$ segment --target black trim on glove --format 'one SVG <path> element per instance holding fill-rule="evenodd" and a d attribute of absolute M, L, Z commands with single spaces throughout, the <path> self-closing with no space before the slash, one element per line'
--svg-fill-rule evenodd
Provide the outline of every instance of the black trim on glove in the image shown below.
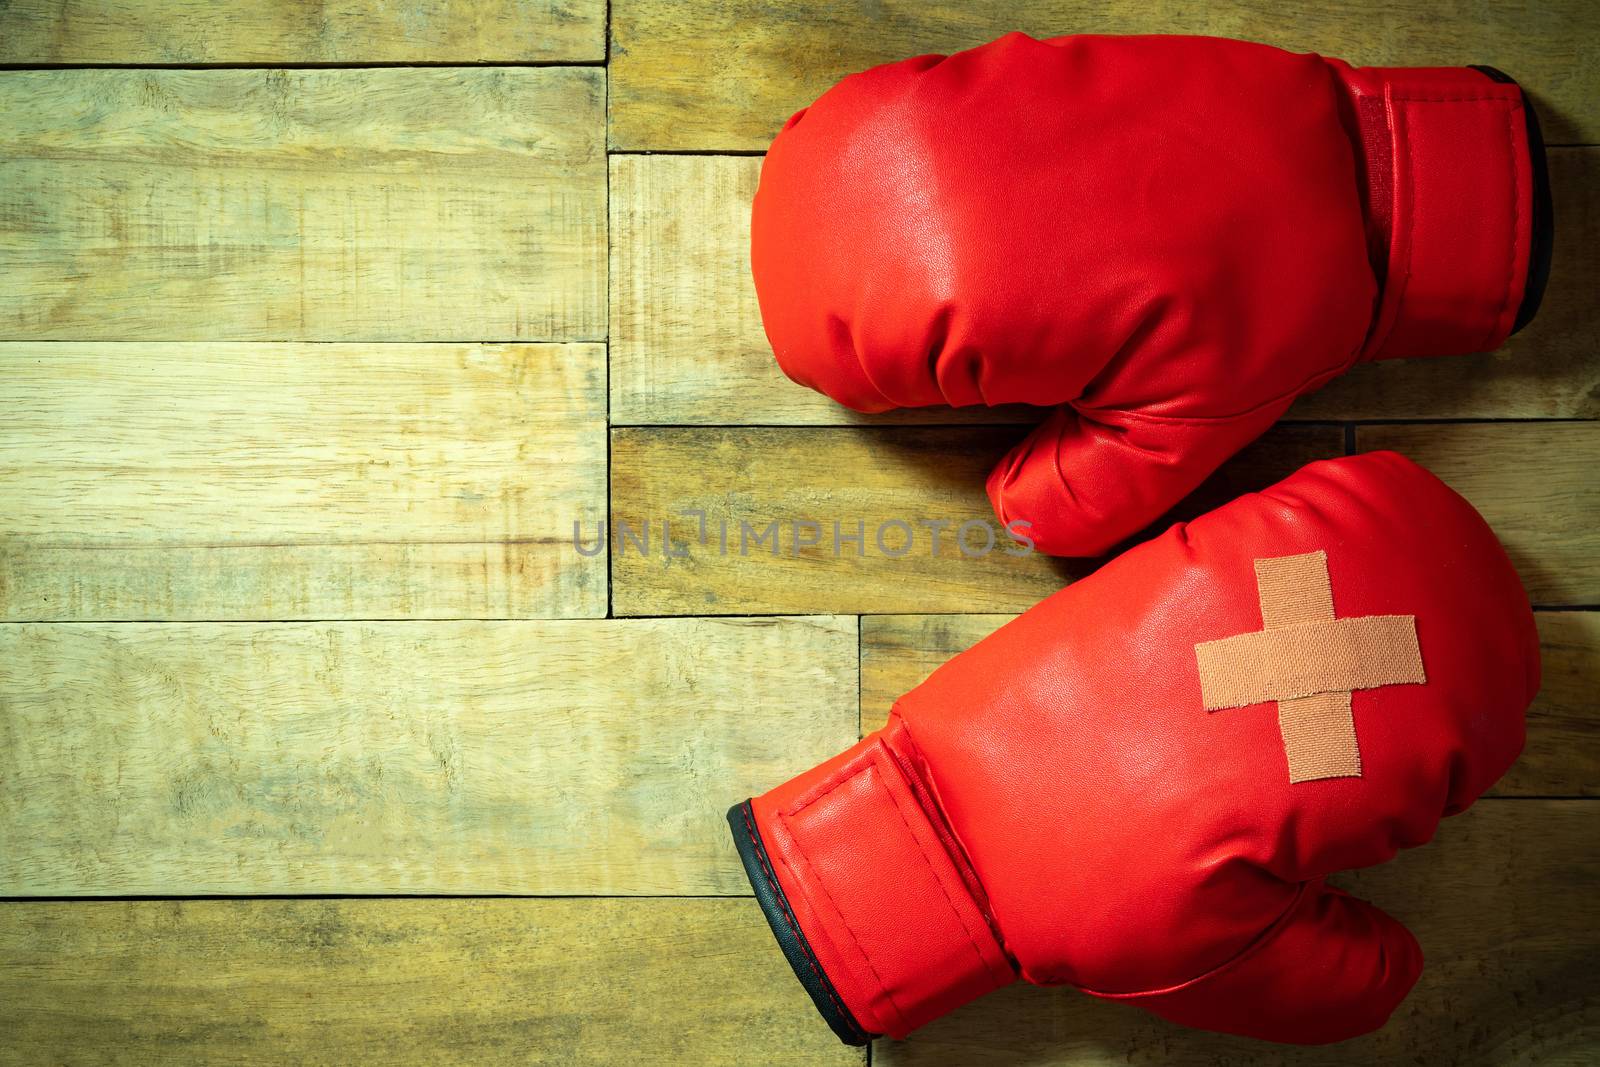
<path fill-rule="evenodd" d="M 737 850 L 757 901 L 786 959 L 833 1032 L 847 1045 L 863 1046 L 876 1036 L 861 1027 L 842 1000 L 808 943 L 779 883 L 755 822 L 751 802 L 747 800 L 729 809 L 727 816 Z"/>

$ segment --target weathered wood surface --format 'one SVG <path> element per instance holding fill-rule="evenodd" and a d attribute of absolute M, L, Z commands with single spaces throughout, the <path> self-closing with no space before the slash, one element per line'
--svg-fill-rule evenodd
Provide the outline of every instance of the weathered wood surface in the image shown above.
<path fill-rule="evenodd" d="M 915 422 L 1032 422 L 1039 416 L 1023 408 L 923 408 L 876 416 L 862 416 L 786 378 L 778 368 L 763 332 L 748 262 L 749 214 L 761 161 L 750 157 L 621 155 L 611 159 L 611 419 L 614 424 L 871 424 Z M 1361 366 L 1294 406 L 1290 419 L 1381 419 L 1594 417 L 1600 414 L 1600 247 L 1600 150 L 1555 149 L 1550 156 L 1560 235 L 1549 289 L 1536 322 L 1497 352 L 1444 359 L 1393 360 Z"/>
<path fill-rule="evenodd" d="M 861 1065 L 863 1050 L 845 1048 L 821 1023 L 751 899 L 491 900 L 436 899 L 0 903 L 0 1065 L 352 1064 L 753 1065 Z"/>
<path fill-rule="evenodd" d="M 1267 1062 L 1288 1067 L 1361 1064 L 1450 1064 L 1462 1067 L 1500 1067 L 1505 1064 L 1592 1065 L 1600 1038 L 1600 971 L 1593 965 L 1600 943 L 1600 808 L 1590 801 L 1488 801 L 1443 823 L 1435 842 L 1379 867 L 1334 879 L 1343 887 L 1369 898 L 1413 929 L 1427 961 L 1418 985 L 1382 1031 L 1349 1042 L 1313 1048 L 1272 1045 L 1181 1029 L 1130 1006 L 1095 1000 L 1071 990 L 1013 986 L 935 1022 L 903 1043 L 877 1042 L 875 1065 L 1005 1065 L 1037 1067 L 1113 1064 L 1241 1065 Z"/>
<path fill-rule="evenodd" d="M 56 0 L 10 0 L 0 11 L 0 63 L 31 65 L 62 64 L 140 64 L 455 63 L 551 61 L 597 61 L 604 58 L 605 0 L 270 0 L 96 0 L 89 4 Z"/>
<path fill-rule="evenodd" d="M 765 342 L 748 270 L 748 216 L 758 157 L 605 155 L 605 131 L 623 151 L 764 149 L 781 121 L 844 74 L 882 60 L 979 44 L 1004 30 L 1214 32 L 1375 62 L 1492 62 L 1532 89 L 1555 144 L 1600 143 L 1594 4 L 1242 3 L 1191 6 L 1016 0 L 1001 4 L 613 0 L 614 81 L 602 68 L 386 68 L 391 64 L 592 63 L 605 57 L 602 0 L 0 1 L 0 64 L 379 65 L 365 70 L 57 70 L 0 74 L 0 433 L 0 620 L 56 620 L 0 626 L 0 895 L 569 894 L 583 898 L 0 902 L 0 1063 L 863 1063 L 820 1024 L 753 905 L 721 817 L 726 807 L 842 749 L 930 669 L 1097 562 L 963 558 L 945 531 L 945 553 L 886 558 L 871 541 L 880 520 L 990 518 L 982 478 L 1022 425 L 916 429 L 904 423 L 1030 423 L 1039 412 L 933 410 L 862 418 L 783 378 Z M 1436 844 L 1343 880 L 1415 927 L 1430 961 L 1420 988 L 1383 1033 L 1330 1049 L 1284 1050 L 1190 1031 L 1064 990 L 1008 989 L 875 1054 L 880 1064 L 1591 1063 L 1600 1044 L 1600 810 L 1599 791 L 1600 611 L 1541 611 L 1545 677 L 1523 758 L 1491 799 L 1445 825 Z M 1363 366 L 1312 398 L 1173 514 L 1185 518 L 1344 448 L 1342 420 L 1600 418 L 1600 147 L 1551 151 L 1559 231 L 1552 284 L 1538 321 L 1496 354 Z M 1486 512 L 1543 606 L 1600 605 L 1599 426 L 1535 423 L 1358 426 L 1358 448 L 1397 447 L 1434 468 Z M 783 551 L 723 559 L 695 543 L 694 507 L 716 520 L 785 521 Z M 607 505 L 613 517 L 652 522 L 654 554 L 581 555 Z M 619 614 L 802 613 L 805 618 L 470 621 L 605 614 L 611 566 Z M 832 520 L 867 523 L 866 558 L 831 558 Z M 817 519 L 823 545 L 791 557 L 793 519 Z M 661 519 L 691 556 L 662 560 Z M 838 617 L 813 612 L 992 613 Z"/>
<path fill-rule="evenodd" d="M 648 520 L 652 533 L 648 556 L 613 528 L 613 608 L 618 615 L 783 612 L 792 604 L 808 604 L 812 610 L 858 613 L 1023 610 L 1097 564 L 1019 552 L 1000 532 L 982 487 L 986 473 L 1024 431 L 1020 428 L 894 429 L 614 429 L 612 437 L 612 515 L 637 534 Z M 1264 488 L 1312 459 L 1342 454 L 1342 431 L 1334 426 L 1283 426 L 1240 455 L 1152 530 L 1198 513 L 1246 490 Z M 987 554 L 981 526 L 968 530 L 966 555 L 955 538 L 964 522 L 987 522 L 996 542 Z M 662 521 L 670 523 L 671 542 L 686 556 L 671 559 L 663 554 Z M 812 533 L 796 525 L 808 520 L 818 524 L 818 545 L 794 547 Z M 779 523 L 777 547 L 756 540 L 773 521 Z M 864 525 L 863 547 L 843 541 Z M 946 521 L 935 556 L 933 523 Z M 706 515 L 706 544 L 701 539 L 696 510 Z M 836 552 L 834 522 L 842 534 Z"/>
<path fill-rule="evenodd" d="M 1600 796 L 1600 612 L 1542 612 L 1538 614 L 1543 672 L 1543 687 L 1529 714 L 1529 744 L 1516 765 L 1496 789 L 1501 793 L 1560 796 Z"/>
<path fill-rule="evenodd" d="M 599 345 L 413 345 L 0 343 L 0 619 L 234 619 L 597 616 L 606 614 L 606 560 L 583 556 L 572 548 L 572 521 L 605 510 L 605 350 Z"/>
<path fill-rule="evenodd" d="M 763 150 L 785 120 L 844 76 L 882 62 L 973 47 L 1014 29 L 1042 37 L 1070 33 L 1193 33 L 1255 40 L 1296 51 L 1315 51 L 1367 65 L 1454 65 L 1489 62 L 1517 78 L 1539 100 L 1549 141 L 1558 144 L 1600 142 L 1600 59 L 1588 45 L 1600 30 L 1600 11 L 1588 0 L 1556 0 L 1533 7 L 1510 0 L 1443 6 L 1423 0 L 1358 0 L 1333 6 L 1311 0 L 1242 0 L 1234 3 L 1186 5 L 1125 0 L 1013 0 L 985 5 L 946 0 L 881 3 L 819 3 L 814 0 L 734 0 L 697 8 L 691 18 L 676 0 L 612 0 L 612 145 L 621 150 Z"/>
<path fill-rule="evenodd" d="M 792 978 L 751 900 L 275 901 L 33 903 L 0 905 L 0 1018 L 8 1032 L 0 1063 L 295 1062 L 340 1063 L 373 1057 L 389 1062 L 762 1063 L 860 1063 L 860 1053 L 838 1046 Z M 1308 1050 L 1271 1046 L 1176 1027 L 1128 1006 L 1097 1001 L 1070 990 L 1014 986 L 965 1007 L 901 1043 L 877 1042 L 874 1061 L 895 1064 L 1255 1063 L 1265 1054 L 1282 1063 L 1588 1064 L 1600 1029 L 1600 900 L 1592 890 L 1600 876 L 1600 810 L 1580 801 L 1487 801 L 1444 824 L 1436 842 L 1377 868 L 1337 879 L 1413 927 L 1428 957 L 1421 983 L 1383 1031 L 1352 1043 Z"/>
<path fill-rule="evenodd" d="M 339 70 L 60 70 L 4 73 L 0 83 L 0 339 L 426 341 L 599 340 L 605 335 L 605 72 L 596 68 L 438 69 Z"/>
<path fill-rule="evenodd" d="M 1600 422 L 1567 422 L 1358 426 L 1356 433 L 1357 450 L 1394 449 L 1432 470 L 1478 508 L 1506 547 L 1534 604 L 1546 606 L 1600 605 L 1600 481 L 1595 474 L 1600 453 Z"/>
<path fill-rule="evenodd" d="M 857 728 L 855 619 L 792 619 L 322 624 L 33 624 L 0 628 L 0 896 L 427 893 L 600 894 L 749 892 L 722 815 L 729 806 L 854 743 Z"/>
<path fill-rule="evenodd" d="M 1600 612 L 1541 612 L 1537 614 L 1544 674 L 1542 690 L 1528 712 L 1528 745 L 1509 773 L 1490 792 L 1495 797 L 1579 797 L 1600 795 L 1600 651 Z M 1015 616 L 1006 614 L 970 615 L 892 615 L 863 617 L 860 636 L 860 714 L 862 735 L 884 726 L 894 701 L 924 680 L 936 668 L 985 637 Z"/>

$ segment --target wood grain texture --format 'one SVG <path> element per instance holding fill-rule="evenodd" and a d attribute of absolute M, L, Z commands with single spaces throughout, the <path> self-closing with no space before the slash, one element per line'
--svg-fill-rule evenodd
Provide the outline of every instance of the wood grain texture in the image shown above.
<path fill-rule="evenodd" d="M 234 64 L 594 61 L 604 59 L 605 0 L 349 0 L 95 0 L 91 3 L 68 3 L 61 0 L 9 0 L 0 11 L 0 63 L 31 65 L 70 63 L 131 65 L 152 64 Z"/>
<path fill-rule="evenodd" d="M 1015 0 L 986 4 L 931 0 L 823 4 L 810 0 L 735 0 L 698 8 L 690 19 L 675 0 L 613 0 L 611 142 L 621 150 L 764 150 L 783 122 L 841 78 L 863 68 L 924 53 L 953 51 L 975 46 L 1014 29 L 1042 37 L 1068 33 L 1193 33 L 1255 40 L 1296 51 L 1315 51 L 1367 65 L 1449 65 L 1491 63 L 1516 77 L 1539 100 L 1551 144 L 1600 142 L 1600 59 L 1590 45 L 1600 27 L 1600 15 L 1588 0 L 1556 0 L 1533 7 L 1507 0 L 1442 6 L 1423 0 L 1355 0 L 1337 6 L 1302 0 L 1189 5 L 1122 0 L 1099 4 L 1078 0 Z"/>
<path fill-rule="evenodd" d="M 1529 713 L 1528 746 L 1496 791 L 1505 795 L 1600 796 L 1600 612 L 1541 612 L 1537 616 L 1541 640 L 1542 688 Z"/>
<path fill-rule="evenodd" d="M 871 541 L 879 520 L 990 518 L 982 476 L 1039 412 L 934 409 L 861 417 L 782 377 L 765 341 L 748 269 L 748 218 L 761 160 L 748 156 L 605 156 L 605 149 L 762 151 L 783 120 L 846 73 L 888 59 L 979 44 L 1001 32 L 1207 32 L 1375 62 L 1493 62 L 1531 89 L 1555 144 L 1600 143 L 1600 9 L 1584 0 L 1210 4 L 1006 0 L 1002 3 L 611 0 L 615 82 L 607 69 L 387 65 L 593 63 L 606 58 L 606 0 L 0 0 L 0 65 L 376 65 L 376 69 L 0 71 L 0 797 L 0 894 L 81 898 L 0 902 L 0 1064 L 864 1064 L 821 1025 L 754 906 L 721 817 L 727 806 L 843 749 L 931 669 L 1097 561 L 966 559 L 953 546 L 887 559 Z M 1540 611 L 1545 676 L 1523 756 L 1495 793 L 1396 863 L 1337 879 L 1414 926 L 1429 960 L 1421 985 L 1380 1034 L 1326 1049 L 1284 1049 L 1199 1033 L 1065 990 L 1007 989 L 872 1055 L 880 1065 L 1593 1063 L 1600 1048 L 1600 803 L 1600 771 L 1600 611 Z M 1558 229 L 1552 285 L 1536 323 L 1494 354 L 1362 366 L 1313 397 L 1168 517 L 1189 517 L 1344 448 L 1341 421 L 1600 417 L 1600 146 L 1551 151 Z M 1359 448 L 1397 447 L 1432 467 L 1485 510 L 1542 605 L 1600 605 L 1600 424 L 1362 425 Z M 695 543 L 692 507 L 716 520 L 785 521 L 782 550 L 726 559 Z M 603 516 L 652 522 L 653 555 L 582 556 L 571 542 Z M 833 559 L 831 520 L 867 523 L 866 557 Z M 754 613 L 753 617 L 603 619 L 612 562 L 620 614 Z M 794 518 L 819 520 L 821 546 L 790 555 Z M 459 899 L 269 899 L 280 894 L 433 894 Z M 93 900 L 143 895 L 257 895 L 249 900 Z M 663 517 L 687 558 L 660 555 Z"/>
<path fill-rule="evenodd" d="M 338 70 L 62 70 L 7 73 L 0 81 L 0 273 L 0 339 L 159 340 L 558 341 L 603 339 L 605 333 L 604 72 L 596 68 L 438 69 Z"/>
<path fill-rule="evenodd" d="M 722 816 L 727 807 L 850 745 L 857 735 L 856 621 L 825 618 L 777 619 L 325 624 L 16 624 L 0 626 L 0 883 L 0 896 L 434 893 L 595 894 L 748 892 Z"/>
<path fill-rule="evenodd" d="M 606 614 L 606 561 L 573 550 L 572 522 L 605 509 L 604 348 L 597 345 L 413 345 L 0 343 L 0 619 L 201 619 L 596 616 Z"/>
<path fill-rule="evenodd" d="M 750 157 L 621 155 L 611 159 L 612 290 L 611 413 L 612 424 L 837 424 L 1031 422 L 1038 418 L 1026 408 L 921 408 L 874 416 L 862 416 L 783 376 L 763 332 L 748 261 L 749 215 L 761 161 Z M 1550 286 L 1536 322 L 1497 352 L 1445 359 L 1392 360 L 1360 366 L 1294 406 L 1291 420 L 1600 417 L 1600 301 L 1600 149 L 1555 149 L 1550 156 L 1559 232 Z"/>
<path fill-rule="evenodd" d="M 0 1019 L 8 1026 L 0 1063 L 346 1062 L 370 1057 L 392 1062 L 760 1063 L 860 1063 L 860 1053 L 837 1045 L 793 980 L 752 903 L 744 900 L 543 900 L 91 902 L 0 904 Z M 1269 1047 L 1273 1062 L 1294 1065 L 1402 1062 L 1588 1064 L 1600 1032 L 1600 975 L 1591 964 L 1600 942 L 1600 904 L 1591 889 L 1600 877 L 1600 810 L 1586 801 L 1489 801 L 1443 824 L 1437 841 L 1379 867 L 1337 879 L 1413 927 L 1428 958 L 1419 986 L 1382 1031 L 1351 1043 L 1321 1048 Z M 877 1042 L 874 1061 L 893 1064 L 1238 1064 L 1259 1062 L 1267 1045 L 1176 1027 L 1129 1006 L 1093 1000 L 1074 991 L 1018 985 L 970 1004 L 901 1043 Z"/>
<path fill-rule="evenodd" d="M 1018 610 L 1061 587 L 1071 572 L 1070 565 L 1038 554 L 1022 555 L 1000 534 L 982 490 L 983 477 L 1019 430 L 693 429 L 625 429 L 612 431 L 613 608 L 617 615 L 767 612 L 779 604 L 828 605 L 831 612 Z M 962 522 L 983 523 L 969 531 L 971 551 L 982 551 L 984 529 L 994 538 L 994 549 L 976 559 L 962 555 L 954 537 Z M 655 534 L 647 556 L 622 535 L 621 523 L 638 532 L 648 523 Z M 684 556 L 663 556 L 662 521 L 670 524 L 669 540 Z M 934 522 L 946 522 L 937 556 L 932 544 Z M 694 510 L 706 515 L 706 543 L 701 542 Z M 814 534 L 819 544 L 796 547 L 796 539 Z M 764 543 L 760 539 L 774 522 L 779 526 Z M 842 540 L 861 532 L 860 545 Z M 842 538 L 835 546 L 834 522 Z"/>
<path fill-rule="evenodd" d="M 652 535 L 648 555 L 613 526 L 613 608 L 618 615 L 788 612 L 786 605 L 806 604 L 811 611 L 878 613 L 1021 611 L 1097 563 L 1009 553 L 983 491 L 985 474 L 1023 432 L 1020 428 L 957 428 L 939 431 L 905 428 L 665 428 L 612 430 L 612 518 L 637 535 L 648 521 Z M 1337 426 L 1280 427 L 1235 459 L 1155 528 L 1278 480 L 1312 459 L 1343 453 L 1342 432 Z M 968 556 L 957 546 L 956 533 L 964 522 L 988 523 L 996 544 L 986 555 L 982 526 L 968 530 Z M 806 521 L 815 522 L 818 545 L 795 547 L 796 535 L 807 539 Z M 663 520 L 681 557 L 663 555 Z M 854 535 L 860 522 L 865 535 L 861 548 L 842 539 Z M 776 521 L 778 541 L 756 539 Z M 936 556 L 931 524 L 944 521 Z M 696 510 L 706 515 L 706 542 L 701 539 Z M 842 535 L 836 552 L 834 523 Z"/>
<path fill-rule="evenodd" d="M 1600 706 L 1594 698 L 1600 691 L 1600 612 L 1540 612 L 1537 616 L 1544 673 L 1543 688 L 1528 711 L 1527 746 L 1516 764 L 1489 794 L 1501 797 L 1600 797 Z M 1007 614 L 965 615 L 885 615 L 861 619 L 860 662 L 861 731 L 863 735 L 884 726 L 893 703 L 948 660 L 972 646 L 1015 616 Z"/>
<path fill-rule="evenodd" d="M 1394 449 L 1428 468 L 1474 504 L 1505 545 L 1534 604 L 1543 606 L 1600 605 L 1600 483 L 1594 475 L 1600 455 L 1600 422 L 1530 423 L 1359 426 L 1356 431 L 1357 450 Z"/>
<path fill-rule="evenodd" d="M 821 1023 L 751 900 L 478 900 L 440 899 L 77 902 L 0 904 L 0 1064 L 147 1065 L 383 1064 L 736 1065 L 861 1065 L 864 1051 L 844 1047 Z"/>
<path fill-rule="evenodd" d="M 787 381 L 779 371 L 764 338 L 748 267 L 749 212 L 761 160 L 741 157 L 657 157 L 613 156 L 610 160 L 610 224 L 611 423 L 821 422 L 832 402 Z"/>
<path fill-rule="evenodd" d="M 1095 1000 L 1069 989 L 1007 988 L 936 1022 L 901 1043 L 877 1042 L 873 1063 L 889 1067 L 1009 1065 L 1240 1065 L 1266 1062 L 1292 1067 L 1411 1063 L 1495 1067 L 1511 1064 L 1588 1065 L 1600 1044 L 1600 972 L 1592 964 L 1600 945 L 1600 848 L 1600 807 L 1589 801 L 1487 801 L 1442 824 L 1436 842 L 1375 868 L 1334 878 L 1341 886 L 1370 899 L 1414 930 L 1427 960 L 1419 984 L 1383 1029 L 1371 1035 L 1331 1046 L 1295 1048 L 1182 1029 L 1127 1005 Z"/>
<path fill-rule="evenodd" d="M 878 415 L 861 415 L 787 379 L 778 367 L 764 333 L 748 264 L 750 208 L 761 161 L 747 156 L 611 156 L 611 422 L 615 425 L 775 424 L 782 425 L 1034 422 L 1039 416 L 1023 407 L 909 409 Z"/>

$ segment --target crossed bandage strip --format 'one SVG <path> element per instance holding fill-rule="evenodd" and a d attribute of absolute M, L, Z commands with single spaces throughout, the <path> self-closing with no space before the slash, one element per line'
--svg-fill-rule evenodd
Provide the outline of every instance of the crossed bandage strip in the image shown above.
<path fill-rule="evenodd" d="M 1291 783 L 1328 778 L 1362 776 L 1361 758 L 1352 713 L 1351 691 L 1400 684 L 1426 683 L 1413 615 L 1387 615 L 1335 618 L 1325 551 L 1254 560 L 1264 630 L 1196 644 L 1204 708 L 1210 711 L 1276 701 Z"/>

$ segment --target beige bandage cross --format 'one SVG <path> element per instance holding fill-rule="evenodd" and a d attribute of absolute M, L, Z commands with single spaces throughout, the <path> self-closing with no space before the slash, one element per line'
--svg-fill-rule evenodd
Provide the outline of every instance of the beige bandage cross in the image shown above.
<path fill-rule="evenodd" d="M 1352 690 L 1426 682 L 1413 615 L 1390 615 L 1335 618 L 1325 552 L 1254 560 L 1264 630 L 1196 644 L 1204 708 L 1210 711 L 1276 701 L 1291 783 L 1329 778 L 1362 776 L 1361 758 L 1352 713 Z"/>

